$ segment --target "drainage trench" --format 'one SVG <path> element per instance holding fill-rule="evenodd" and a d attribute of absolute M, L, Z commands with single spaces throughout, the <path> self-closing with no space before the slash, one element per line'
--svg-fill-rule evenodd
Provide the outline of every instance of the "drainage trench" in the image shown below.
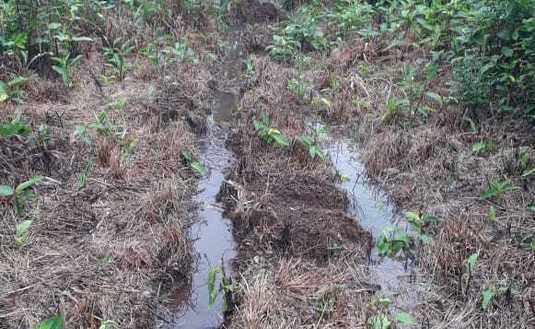
<path fill-rule="evenodd" d="M 347 213 L 352 217 L 365 229 L 371 233 L 375 242 L 387 227 L 397 227 L 404 230 L 408 230 L 407 225 L 400 220 L 400 216 L 394 209 L 385 194 L 369 184 L 365 167 L 360 158 L 358 151 L 350 139 L 338 136 L 330 136 L 326 144 L 326 151 L 336 169 L 347 178 L 340 185 L 347 194 L 350 200 L 350 204 Z M 421 299 L 419 291 L 423 288 L 417 283 L 417 272 L 413 265 L 401 260 L 379 257 L 377 250 L 374 246 L 370 255 L 369 269 L 370 281 L 381 286 L 381 295 L 391 300 L 391 309 L 407 312 L 413 311 Z"/>
<path fill-rule="evenodd" d="M 191 230 L 192 237 L 195 241 L 194 247 L 199 257 L 196 270 L 193 275 L 192 282 L 192 293 L 191 300 L 184 304 L 183 308 L 176 316 L 173 322 L 172 328 L 202 329 L 219 327 L 223 320 L 223 300 L 220 293 L 213 306 L 209 307 L 209 300 L 207 284 L 208 273 L 213 268 L 223 265 L 226 270 L 230 271 L 231 267 L 230 260 L 235 256 L 234 245 L 231 229 L 231 223 L 223 217 L 222 208 L 216 203 L 216 198 L 224 179 L 225 172 L 229 167 L 233 159 L 232 154 L 225 147 L 227 130 L 222 126 L 231 118 L 233 109 L 236 105 L 234 95 L 220 92 L 217 98 L 217 102 L 212 114 L 208 119 L 208 126 L 206 135 L 201 141 L 201 153 L 200 160 L 208 170 L 208 175 L 199 181 L 199 193 L 195 196 L 200 205 L 199 221 L 194 224 Z"/>
<path fill-rule="evenodd" d="M 219 292 L 213 305 L 209 308 L 208 274 L 213 268 L 223 266 L 227 275 L 232 273 L 231 260 L 236 256 L 235 243 L 232 234 L 231 222 L 223 216 L 223 209 L 217 202 L 217 196 L 223 183 L 226 172 L 230 167 L 234 159 L 231 151 L 226 149 L 225 144 L 233 116 L 239 100 L 236 92 L 227 92 L 236 86 L 241 73 L 241 57 L 242 53 L 240 45 L 230 34 L 230 46 L 226 55 L 223 59 L 214 69 L 220 78 L 214 91 L 214 102 L 211 113 L 207 119 L 207 134 L 201 138 L 199 161 L 208 169 L 208 174 L 199 181 L 199 192 L 196 196 L 196 200 L 200 204 L 199 219 L 193 226 L 191 230 L 195 250 L 198 255 L 198 263 L 192 278 L 191 291 L 191 298 L 183 303 L 181 309 L 176 313 L 171 325 L 172 329 L 199 329 L 220 328 L 224 321 L 224 305 L 223 294 Z M 216 281 L 216 288 L 219 287 L 219 275 Z"/>

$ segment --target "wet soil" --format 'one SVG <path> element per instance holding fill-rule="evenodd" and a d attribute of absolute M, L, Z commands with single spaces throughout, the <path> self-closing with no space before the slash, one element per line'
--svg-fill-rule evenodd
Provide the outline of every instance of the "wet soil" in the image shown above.
<path fill-rule="evenodd" d="M 201 145 L 201 155 L 200 160 L 209 171 L 208 175 L 200 180 L 198 187 L 199 192 L 194 198 L 200 203 L 199 220 L 193 226 L 191 230 L 195 251 L 198 256 L 196 267 L 193 274 L 191 298 L 182 300 L 182 308 L 175 317 L 170 326 L 172 328 L 196 329 L 215 328 L 220 326 L 224 319 L 223 308 L 223 295 L 219 295 L 212 307 L 209 307 L 209 294 L 207 285 L 208 273 L 216 267 L 222 267 L 229 273 L 232 267 L 230 262 L 235 255 L 234 245 L 229 222 L 223 217 L 223 209 L 216 202 L 216 197 L 224 180 L 224 176 L 233 159 L 232 154 L 225 148 L 226 132 L 218 123 L 223 123 L 230 118 L 235 107 L 235 99 L 232 94 L 220 92 L 216 98 L 216 106 L 212 115 L 208 118 L 207 133 L 200 141 Z"/>
<path fill-rule="evenodd" d="M 385 229 L 393 227 L 408 231 L 409 227 L 402 221 L 402 216 L 392 205 L 386 194 L 381 190 L 369 182 L 367 173 L 358 150 L 351 140 L 340 133 L 333 133 L 327 141 L 325 149 L 336 169 L 347 178 L 340 185 L 347 194 L 350 200 L 350 205 L 347 210 L 348 214 L 356 219 L 362 227 L 371 233 L 375 241 L 377 240 Z M 379 257 L 375 246 L 370 253 L 369 272 L 370 280 L 381 287 L 380 294 L 392 301 L 392 308 L 406 312 L 410 312 L 417 308 L 418 304 L 421 300 L 422 283 L 415 282 L 418 276 L 416 267 L 407 260 Z"/>

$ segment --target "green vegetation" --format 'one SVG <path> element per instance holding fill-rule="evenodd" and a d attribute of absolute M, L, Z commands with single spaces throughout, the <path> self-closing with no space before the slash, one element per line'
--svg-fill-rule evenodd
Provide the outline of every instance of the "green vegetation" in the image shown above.
<path fill-rule="evenodd" d="M 20 115 L 18 115 L 10 122 L 0 122 L 0 138 L 10 138 L 16 136 L 25 136 L 30 135 L 32 131 L 22 120 Z"/>
<path fill-rule="evenodd" d="M 47 319 L 42 321 L 36 326 L 36 329 L 63 329 L 64 327 L 65 319 L 63 313 L 59 313 Z"/>
<path fill-rule="evenodd" d="M 29 230 L 29 229 L 33 222 L 32 220 L 26 220 L 16 225 L 16 229 L 15 240 L 16 244 L 20 246 L 25 244 L 28 238 Z"/>
<path fill-rule="evenodd" d="M 411 247 L 412 239 L 410 235 L 403 231 L 398 228 L 393 227 L 389 227 L 382 232 L 381 236 L 377 239 L 376 245 L 378 252 L 380 256 L 396 257 L 400 252 L 409 253 Z"/>
<path fill-rule="evenodd" d="M 500 181 L 496 180 L 492 180 L 488 182 L 487 189 L 482 192 L 480 196 L 483 200 L 489 199 L 493 198 L 498 199 L 508 192 L 510 192 L 516 189 L 510 180 L 504 180 Z"/>
<path fill-rule="evenodd" d="M 124 42 L 119 38 L 114 40 L 110 46 L 103 48 L 104 55 L 106 59 L 109 66 L 113 69 L 115 78 L 120 81 L 124 80 L 128 67 L 126 61 L 126 57 L 133 51 L 134 47 L 130 45 L 130 42 Z"/>
<path fill-rule="evenodd" d="M 293 78 L 295 79 L 290 79 L 288 82 L 288 90 L 302 103 L 306 103 L 310 101 L 311 97 L 311 88 L 306 81 L 301 78 L 296 78 L 298 79 Z"/>
<path fill-rule="evenodd" d="M 307 134 L 303 134 L 299 136 L 298 141 L 307 149 L 310 156 L 313 160 L 317 157 L 322 160 L 326 160 L 326 156 L 324 152 L 320 149 L 319 143 L 326 134 L 325 128 L 314 128 L 311 133 Z"/>
<path fill-rule="evenodd" d="M 0 103 L 4 102 L 11 101 L 18 103 L 21 103 L 24 96 L 24 91 L 23 93 L 22 87 L 27 83 L 27 79 L 20 76 L 18 76 L 6 82 L 0 80 Z"/>
<path fill-rule="evenodd" d="M 189 167 L 199 176 L 205 176 L 208 174 L 208 170 L 206 168 L 200 161 L 196 160 L 192 153 L 187 150 L 185 150 L 181 152 L 181 158 L 184 164 Z"/>
<path fill-rule="evenodd" d="M 257 134 L 265 143 L 270 144 L 274 144 L 278 146 L 284 147 L 288 147 L 290 143 L 287 137 L 283 135 L 280 131 L 272 126 L 272 121 L 268 114 L 263 111 L 260 116 L 260 120 L 253 120 L 255 131 L 256 129 Z"/>
<path fill-rule="evenodd" d="M 82 56 L 81 55 L 71 58 L 71 54 L 67 54 L 57 57 L 52 57 L 52 60 L 57 64 L 51 67 L 60 75 L 65 86 L 69 88 L 72 87 L 73 82 L 72 81 L 72 68 L 80 62 Z"/>
<path fill-rule="evenodd" d="M 231 305 L 233 289 L 231 280 L 226 275 L 223 267 L 215 267 L 210 270 L 208 274 L 208 280 L 207 284 L 209 296 L 208 307 L 211 308 L 214 304 L 219 293 L 223 294 L 224 305 L 222 311 L 225 312 L 230 309 Z M 218 274 L 220 278 L 219 283 L 219 287 L 216 287 L 216 282 Z"/>
<path fill-rule="evenodd" d="M 0 198 L 5 198 L 11 200 L 12 204 L 16 207 L 18 213 L 21 213 L 24 209 L 27 202 L 33 198 L 33 193 L 31 192 L 31 188 L 38 184 L 43 180 L 43 176 L 34 176 L 28 180 L 21 183 L 14 187 L 7 185 L 0 185 Z"/>
<path fill-rule="evenodd" d="M 407 65 L 400 85 L 407 98 L 391 101 L 387 118 L 401 106 L 413 113 L 417 112 L 426 117 L 430 111 L 443 108 L 446 104 L 459 102 L 472 109 L 489 107 L 493 112 L 511 113 L 533 120 L 535 116 L 535 63 L 535 4 L 533 0 L 498 1 L 492 0 L 445 1 L 439 0 L 407 0 L 377 1 L 374 5 L 354 0 L 339 0 L 331 8 L 322 8 L 320 1 L 312 1 L 300 8 L 273 38 L 273 43 L 268 49 L 273 58 L 279 60 L 291 60 L 298 51 L 315 50 L 320 51 L 335 47 L 339 44 L 340 38 L 355 35 L 365 39 L 381 37 L 392 39 L 390 48 L 401 47 L 409 40 L 416 47 L 424 47 L 432 50 L 432 57 L 429 62 L 422 62 L 422 68 Z M 431 91 L 432 82 L 446 66 L 450 66 L 453 73 L 450 83 L 450 96 Z M 373 21 L 382 22 L 377 29 L 372 26 Z M 434 104 L 435 109 L 426 104 Z M 431 102 L 423 102 L 424 98 Z"/>

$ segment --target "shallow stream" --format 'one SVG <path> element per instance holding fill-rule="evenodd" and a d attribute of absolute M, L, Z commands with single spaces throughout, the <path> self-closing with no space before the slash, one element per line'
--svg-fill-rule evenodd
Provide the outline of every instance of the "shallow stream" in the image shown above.
<path fill-rule="evenodd" d="M 375 242 L 380 237 L 384 229 L 394 226 L 403 229 L 408 229 L 392 206 L 385 194 L 376 187 L 369 184 L 365 167 L 361 161 L 358 150 L 350 140 L 344 137 L 336 136 L 330 136 L 325 149 L 336 169 L 347 178 L 340 185 L 346 192 L 350 200 L 350 205 L 347 211 L 362 227 L 371 233 Z M 408 313 L 416 307 L 420 299 L 418 292 L 421 288 L 415 281 L 415 268 L 403 261 L 379 256 L 375 247 L 371 252 L 369 266 L 370 282 L 381 286 L 381 295 L 392 300 L 392 308 L 401 310 Z"/>
<path fill-rule="evenodd" d="M 193 275 L 191 300 L 184 303 L 183 308 L 176 315 L 171 328 L 182 329 L 197 329 L 218 328 L 223 322 L 223 297 L 219 294 L 213 306 L 209 307 L 209 297 L 207 283 L 208 274 L 211 269 L 223 265 L 228 274 L 231 270 L 230 260 L 235 256 L 235 244 L 233 239 L 229 220 L 223 217 L 223 209 L 216 203 L 216 198 L 224 179 L 227 170 L 230 166 L 233 159 L 232 153 L 225 148 L 225 144 L 227 131 L 226 126 L 232 116 L 232 112 L 236 106 L 236 97 L 232 94 L 224 92 L 216 92 L 216 103 L 208 120 L 208 127 L 206 135 L 201 140 L 201 153 L 200 160 L 209 171 L 208 175 L 199 181 L 199 193 L 195 197 L 200 204 L 199 221 L 195 223 L 192 229 L 192 236 L 195 240 L 194 247 L 199 257 L 196 270 Z"/>

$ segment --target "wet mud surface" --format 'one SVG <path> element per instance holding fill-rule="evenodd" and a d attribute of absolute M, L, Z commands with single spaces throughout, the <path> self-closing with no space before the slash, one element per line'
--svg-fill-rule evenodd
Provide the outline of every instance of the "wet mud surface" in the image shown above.
<path fill-rule="evenodd" d="M 339 184 L 347 194 L 350 200 L 350 205 L 346 212 L 352 217 L 377 240 L 386 228 L 397 227 L 403 230 L 410 230 L 401 218 L 402 214 L 395 210 L 385 193 L 369 182 L 368 176 L 364 165 L 361 161 L 357 147 L 350 140 L 339 133 L 330 136 L 326 143 L 326 150 L 335 168 L 348 179 Z M 379 257 L 375 246 L 370 253 L 369 272 L 370 280 L 381 287 L 380 293 L 385 297 L 393 301 L 392 308 L 408 312 L 414 310 L 422 300 L 418 292 L 424 288 L 417 283 L 417 268 L 406 260 L 398 260 L 386 257 Z"/>

